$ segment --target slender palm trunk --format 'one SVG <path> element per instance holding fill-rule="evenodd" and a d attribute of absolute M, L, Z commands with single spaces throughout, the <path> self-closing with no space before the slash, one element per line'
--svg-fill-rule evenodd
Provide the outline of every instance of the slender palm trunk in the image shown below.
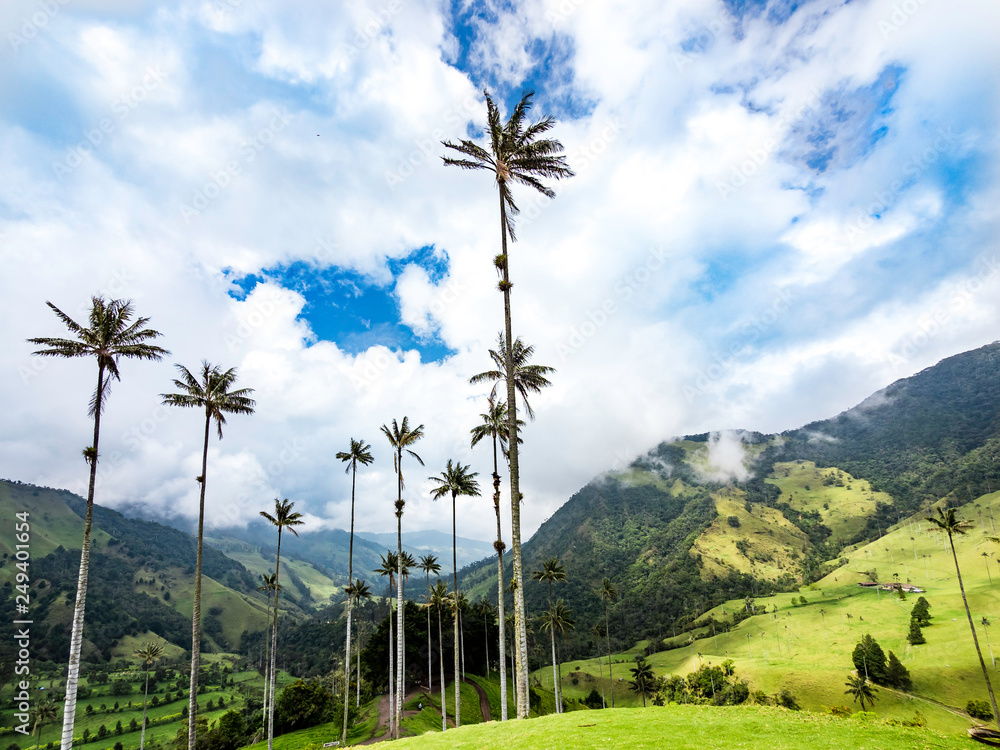
<path fill-rule="evenodd" d="M 426 613 L 427 619 L 428 651 L 428 688 L 431 693 L 433 692 L 432 648 L 431 626 L 429 606 Z M 425 570 L 426 580 L 426 584 L 428 591 L 430 591 L 429 584 L 429 569 Z"/>
<path fill-rule="evenodd" d="M 611 697 L 611 705 L 613 709 L 615 707 L 613 674 L 612 666 L 610 640 L 609 621 L 608 609 L 606 605 L 605 609 L 606 619 L 606 635 L 608 654 L 610 691 Z"/>
<path fill-rule="evenodd" d="M 395 682 L 395 671 L 394 667 L 395 655 L 393 632 L 393 619 L 394 613 L 392 605 L 392 585 L 390 580 L 389 621 L 389 690 L 390 712 L 390 737 L 395 738 L 395 725 L 396 718 L 395 707 L 396 703 L 395 698 L 396 696 L 394 688 Z"/>
<path fill-rule="evenodd" d="M 361 648 L 360 644 L 361 636 L 361 629 L 359 623 L 359 641 L 356 647 L 356 708 L 360 708 L 360 662 Z"/>
<path fill-rule="evenodd" d="M 985 682 L 988 690 L 994 717 L 994 721 L 1000 723 L 1000 710 L 998 710 L 996 699 L 994 693 L 988 674 L 987 668 L 981 652 L 973 621 L 965 592 L 951 531 L 949 529 L 948 536 L 950 545 L 956 567 L 956 571 L 964 604 L 973 638 L 974 643 L 981 666 Z"/>
<path fill-rule="evenodd" d="M 505 627 L 505 596 L 503 582 L 503 548 L 500 512 L 500 479 L 496 469 L 496 445 L 494 437 L 494 500 L 497 523 L 497 541 L 496 546 L 498 554 L 497 572 L 498 578 L 498 629 L 500 680 L 501 706 L 501 720 L 506 721 L 508 717 L 506 664 L 505 644 L 506 638 Z"/>
<path fill-rule="evenodd" d="M 599 658 L 599 671 L 601 686 L 602 709 L 606 708 L 604 687 L 603 682 L 603 660 Z"/>
<path fill-rule="evenodd" d="M 278 525 L 278 541 L 276 553 L 275 582 L 274 609 L 273 618 L 271 651 L 270 672 L 270 701 L 268 715 L 268 750 L 273 750 L 274 710 L 276 699 L 276 661 L 279 603 L 280 589 L 279 585 L 280 565 L 280 548 L 282 527 Z"/>
<path fill-rule="evenodd" d="M 556 661 L 556 652 L 554 632 L 554 627 L 550 627 L 550 632 L 552 659 L 553 684 L 555 703 L 555 711 L 557 714 L 561 713 L 560 709 L 559 690 Z"/>
<path fill-rule="evenodd" d="M 437 606 L 438 619 L 439 641 L 439 659 L 441 702 L 442 724 L 442 731 L 446 731 L 447 727 L 447 708 L 445 686 L 445 678 L 443 654 L 443 635 L 441 619 L 441 609 Z"/>
<path fill-rule="evenodd" d="M 466 677 L 466 659 L 464 649 L 464 617 L 461 610 L 459 612 L 460 635 L 461 655 L 461 661 L 462 667 L 461 671 L 463 681 Z"/>
<path fill-rule="evenodd" d="M 348 594 L 347 603 L 347 621 L 345 655 L 345 687 L 343 724 L 341 736 L 341 747 L 346 746 L 349 708 L 350 687 L 350 662 L 352 627 L 352 607 L 353 597 Z M 352 491 L 351 522 L 349 546 L 349 574 L 348 581 L 349 585 L 353 584 L 353 545 L 356 473 L 356 460 L 352 460 Z"/>
<path fill-rule="evenodd" d="M 397 698 L 395 708 L 395 727 L 394 738 L 399 739 L 400 726 L 402 717 L 402 707 L 405 697 L 404 649 L 405 645 L 404 620 L 404 605 L 403 554 L 401 538 L 402 500 L 401 448 L 398 448 L 398 486 L 397 525 L 398 560 L 397 595 L 397 661 L 396 668 L 398 673 L 397 680 Z"/>
<path fill-rule="evenodd" d="M 82 646 L 85 607 L 88 582 L 90 547 L 94 498 L 95 494 L 103 389 L 104 367 L 99 362 L 95 409 L 93 444 L 90 459 L 90 474 L 84 532 L 82 544 L 78 584 L 73 619 L 64 704 L 63 725 L 61 741 L 61 750 L 71 750 L 72 745 Z"/>
<path fill-rule="evenodd" d="M 189 705 L 188 746 L 189 750 L 195 750 L 196 741 L 197 695 L 200 664 L 202 565 L 202 556 L 205 498 L 207 482 L 207 457 L 210 433 L 211 415 L 206 408 L 206 416 L 200 494 L 199 514 L 192 622 L 192 648 Z"/>
<path fill-rule="evenodd" d="M 490 676 L 489 641 L 488 626 L 488 614 L 484 614 L 484 641 L 486 656 L 485 665 L 486 663 L 487 680 Z"/>
<path fill-rule="evenodd" d="M 265 642 L 264 679 L 264 694 L 262 720 L 262 731 L 266 733 L 269 701 L 270 675 L 270 650 L 271 628 L 271 589 L 268 587 L 268 595 L 266 613 Z"/>
<path fill-rule="evenodd" d="M 454 664 L 455 720 L 455 727 L 461 727 L 460 708 L 460 646 L 459 623 L 460 614 L 459 607 L 459 592 L 457 582 L 457 531 L 456 508 L 456 493 L 452 491 L 453 509 L 453 574 L 454 608 L 453 626 L 454 634 Z"/>
<path fill-rule="evenodd" d="M 144 750 L 144 743 L 146 724 L 146 716 L 148 692 L 148 682 L 149 672 L 147 667 L 145 682 L 143 707 L 142 724 L 140 743 L 140 750 Z"/>
<path fill-rule="evenodd" d="M 500 198 L 502 247 L 503 262 L 502 266 L 505 327 L 505 367 L 506 373 L 509 458 L 511 494 L 512 552 L 514 593 L 517 699 L 517 718 L 528 718 L 528 691 L 526 619 L 523 592 L 523 580 L 521 550 L 519 473 L 516 394 L 514 374 L 512 321 L 511 316 L 508 246 L 506 231 L 506 210 L 503 199 L 503 191 L 501 185 Z"/>

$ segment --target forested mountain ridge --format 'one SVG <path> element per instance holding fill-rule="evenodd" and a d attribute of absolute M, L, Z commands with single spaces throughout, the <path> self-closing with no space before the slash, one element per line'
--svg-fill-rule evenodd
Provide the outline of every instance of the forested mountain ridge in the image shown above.
<path fill-rule="evenodd" d="M 546 558 L 557 557 L 566 568 L 567 582 L 554 584 L 552 596 L 565 599 L 577 622 L 564 650 L 567 658 L 593 652 L 597 646 L 591 628 L 603 619 L 605 605 L 596 591 L 606 576 L 618 590 L 620 598 L 608 604 L 620 647 L 690 628 L 702 612 L 724 600 L 795 588 L 835 569 L 843 545 L 877 538 L 894 524 L 946 496 L 959 505 L 1000 488 L 1000 342 L 949 358 L 911 377 L 896 382 L 838 416 L 777 435 L 743 432 L 697 435 L 662 443 L 621 472 L 600 475 L 576 493 L 524 544 L 525 598 L 530 613 L 547 609 L 548 587 L 530 579 Z M 463 589 L 495 599 L 495 558 L 466 568 Z M 742 448 L 742 465 L 717 465 L 716 447 L 725 440 Z M 543 639 L 536 639 L 539 662 L 545 659 Z"/>

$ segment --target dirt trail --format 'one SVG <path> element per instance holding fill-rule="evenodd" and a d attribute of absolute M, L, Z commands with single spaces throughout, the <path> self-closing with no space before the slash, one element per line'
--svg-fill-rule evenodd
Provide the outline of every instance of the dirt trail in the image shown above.
<path fill-rule="evenodd" d="M 389 739 L 390 708 L 388 695 L 383 695 L 378 703 L 379 717 L 371 737 L 356 745 L 369 745 Z M 415 697 L 427 695 L 424 689 L 413 689 L 404 696 L 404 705 Z M 413 717 L 421 712 L 415 709 L 404 709 L 403 718 Z M 454 727 L 454 721 L 449 717 L 448 722 L 448 727 Z M 433 707 L 429 700 L 426 705 Z M 439 717 L 440 712 L 435 709 Z M 481 694 L 481 701 L 484 694 Z"/>
<path fill-rule="evenodd" d="M 482 714 L 483 722 L 487 722 L 491 721 L 491 712 L 489 702 L 486 694 L 483 688 L 478 683 L 463 677 L 463 682 L 472 686 L 476 691 L 479 697 L 481 714 Z"/>

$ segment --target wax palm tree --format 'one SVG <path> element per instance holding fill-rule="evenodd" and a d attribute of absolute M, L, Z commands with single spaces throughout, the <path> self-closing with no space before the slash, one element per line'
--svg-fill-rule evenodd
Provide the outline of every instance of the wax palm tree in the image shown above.
<path fill-rule="evenodd" d="M 482 619 L 484 627 L 484 647 L 485 645 L 487 679 L 490 678 L 489 637 L 488 628 L 490 621 L 496 618 L 497 610 L 485 596 L 480 596 L 475 605 L 475 613 Z"/>
<path fill-rule="evenodd" d="M 372 594 L 369 586 L 365 580 L 357 579 L 347 585 L 344 590 L 349 603 L 348 607 L 348 622 L 350 623 L 351 614 L 353 610 L 350 603 L 355 601 L 359 602 L 371 599 Z M 345 684 L 345 694 L 349 699 L 350 689 L 350 651 L 346 651 L 345 661 L 347 666 Z M 358 668 L 358 681 L 357 686 L 358 694 L 357 701 L 359 705 L 360 679 L 360 644 L 358 644 L 359 661 Z M 348 702 L 345 698 L 345 715 L 348 711 Z"/>
<path fill-rule="evenodd" d="M 875 701 L 878 690 L 870 684 L 865 676 L 861 675 L 848 675 L 848 681 L 844 684 L 849 688 L 844 692 L 853 696 L 855 702 L 860 702 L 862 711 L 864 711 L 866 702 L 873 706 Z"/>
<path fill-rule="evenodd" d="M 643 701 L 643 707 L 646 707 L 646 696 L 653 693 L 656 687 L 656 679 L 652 671 L 652 667 L 647 663 L 644 655 L 635 656 L 636 667 L 630 669 L 634 679 L 627 683 L 631 689 L 642 697 Z"/>
<path fill-rule="evenodd" d="M 528 397 L 532 393 L 540 393 L 543 388 L 552 385 L 546 376 L 556 371 L 550 366 L 528 364 L 534 352 L 534 346 L 524 344 L 519 336 L 513 343 L 513 367 L 515 390 L 519 394 L 529 419 L 534 420 L 535 416 Z M 506 382 L 505 335 L 501 332 L 498 336 L 498 350 L 487 350 L 497 369 L 486 371 L 470 377 L 470 384 L 493 383 L 490 399 L 495 399 L 499 383 Z M 519 421 L 518 430 L 525 424 Z"/>
<path fill-rule="evenodd" d="M 954 535 L 964 535 L 974 525 L 969 522 L 957 519 L 955 508 L 949 508 L 946 513 L 939 507 L 937 511 L 937 517 L 930 516 L 926 520 L 942 530 L 947 534 L 952 553 L 962 597 L 973 639 L 988 691 L 993 712 L 994 720 L 1000 721 L 1000 714 L 984 660 L 981 652 L 966 595 L 954 543 Z"/>
<path fill-rule="evenodd" d="M 195 750 L 197 719 L 197 693 L 200 664 L 202 566 L 202 553 L 204 529 L 204 513 L 207 482 L 207 463 L 211 424 L 215 421 L 219 440 L 223 437 L 222 426 L 226 423 L 225 414 L 253 415 L 255 402 L 250 396 L 254 390 L 247 388 L 231 390 L 237 378 L 235 367 L 225 371 L 203 360 L 199 380 L 186 368 L 181 365 L 176 365 L 181 377 L 172 381 L 181 393 L 161 394 L 164 405 L 205 409 L 205 420 L 202 464 L 202 473 L 196 479 L 200 486 L 199 512 L 192 625 L 192 652 L 189 709 L 189 731 L 188 742 L 189 750 Z"/>
<path fill-rule="evenodd" d="M 481 414 L 482 422 L 471 430 L 471 448 L 487 437 L 492 438 L 494 467 L 492 476 L 494 490 L 493 499 L 497 528 L 497 537 L 493 546 L 497 553 L 498 621 L 503 623 L 505 619 L 504 607 L 505 603 L 503 578 L 504 574 L 503 554 L 506 546 L 502 538 L 500 502 L 500 477 L 498 473 L 498 444 L 506 459 L 507 455 L 507 408 L 505 402 L 498 402 L 492 394 L 488 399 L 488 409 L 486 413 Z M 499 630 L 499 651 L 501 706 L 501 721 L 507 721 L 507 695 L 505 637 L 502 626 Z"/>
<path fill-rule="evenodd" d="M 456 603 L 456 614 L 458 619 L 459 631 L 459 639 L 461 658 L 461 677 L 464 681 L 466 673 L 466 663 L 464 649 L 464 614 L 468 611 L 469 605 L 469 601 L 464 592 L 453 592 L 453 597 Z"/>
<path fill-rule="evenodd" d="M 349 450 L 336 453 L 336 458 L 346 463 L 345 473 L 352 473 L 351 518 L 349 545 L 349 582 L 353 581 L 353 546 L 356 474 L 358 462 L 367 467 L 374 461 L 369 446 L 364 441 L 351 438 Z M 350 678 L 350 662 L 352 626 L 352 606 L 353 598 L 349 595 L 347 599 L 347 622 L 345 652 L 345 684 L 349 686 Z M 349 690 L 345 690 L 344 713 L 341 740 L 341 746 L 346 746 L 347 742 L 346 737 L 347 733 Z"/>
<path fill-rule="evenodd" d="M 33 731 L 36 735 L 36 750 L 38 750 L 40 743 L 40 735 L 42 727 L 44 724 L 55 720 L 58 716 L 58 709 L 55 703 L 49 699 L 45 699 L 34 705 L 35 715 L 35 725 Z"/>
<path fill-rule="evenodd" d="M 591 633 L 599 642 L 605 635 L 604 627 L 598 620 L 592 628 Z M 606 706 L 603 678 L 603 659 L 599 659 L 599 674 L 601 686 L 602 709 L 607 707 Z"/>
<path fill-rule="evenodd" d="M 500 111 L 485 91 L 487 108 L 489 148 L 484 148 L 469 140 L 462 140 L 457 143 L 443 142 L 444 146 L 459 153 L 463 158 L 444 158 L 444 165 L 473 170 L 484 170 L 493 174 L 497 186 L 500 206 L 501 251 L 493 261 L 501 277 L 499 288 L 503 295 L 505 328 L 505 372 L 515 372 L 510 295 L 511 286 L 508 257 L 508 237 L 515 242 L 514 218 L 519 212 L 511 191 L 512 184 L 526 185 L 551 198 L 555 192 L 541 182 L 542 178 L 560 179 L 570 177 L 573 173 L 562 154 L 563 146 L 556 140 L 542 137 L 555 125 L 552 117 L 544 117 L 535 123 L 525 124 L 534 92 L 526 93 L 514 109 L 506 123 L 502 123 Z M 517 586 L 515 597 L 517 652 L 518 718 L 528 718 L 527 638 L 522 583 L 521 558 L 519 468 L 517 434 L 516 385 L 513 378 L 506 378 L 509 427 L 513 573 Z"/>
<path fill-rule="evenodd" d="M 445 690 L 445 679 L 443 653 L 443 634 L 441 616 L 442 608 L 450 606 L 450 598 L 446 583 L 439 579 L 434 586 L 429 588 L 425 605 L 428 609 L 433 608 L 437 610 L 439 637 L 439 666 L 440 672 L 439 676 L 441 695 L 442 731 L 447 731 L 447 710 Z M 454 689 L 458 690 L 457 682 Z"/>
<path fill-rule="evenodd" d="M 135 318 L 131 301 L 107 300 L 102 297 L 92 297 L 88 327 L 80 325 L 50 302 L 45 303 L 77 339 L 39 337 L 28 339 L 29 343 L 45 348 L 34 351 L 32 355 L 70 358 L 95 357 L 98 367 L 97 385 L 90 402 L 88 415 L 94 418 L 93 443 L 82 451 L 90 473 L 77 591 L 74 605 L 63 714 L 61 750 L 71 750 L 78 688 L 89 565 L 91 532 L 99 453 L 100 421 L 113 380 L 120 380 L 119 360 L 123 359 L 158 360 L 170 352 L 148 342 L 160 336 L 158 332 L 147 327 L 148 317 Z"/>
<path fill-rule="evenodd" d="M 260 515 L 277 528 L 278 534 L 274 580 L 276 588 L 274 598 L 274 604 L 270 672 L 270 691 L 271 699 L 268 715 L 268 750 L 273 750 L 275 693 L 276 677 L 276 658 L 280 584 L 279 586 L 281 537 L 283 529 L 286 528 L 298 537 L 295 527 L 303 524 L 301 513 L 293 511 L 294 503 L 287 499 L 281 500 L 275 498 L 275 510 L 273 516 L 265 511 L 260 511 Z"/>
<path fill-rule="evenodd" d="M 402 497 L 404 482 L 402 467 L 402 455 L 404 450 L 416 459 L 423 467 L 424 461 L 410 447 L 424 436 L 422 424 L 412 429 L 408 426 L 408 419 L 405 415 L 400 425 L 393 419 L 391 426 L 382 425 L 381 429 L 387 438 L 394 452 L 394 470 L 397 475 L 397 500 L 395 504 L 395 514 L 397 518 L 397 536 L 399 564 L 402 565 L 401 521 L 405 504 Z M 403 619 L 404 615 L 404 588 L 402 580 L 403 574 L 400 568 L 397 589 L 397 645 L 398 657 L 397 662 L 399 694 L 401 698 L 405 695 L 404 675 L 403 671 L 405 639 Z M 399 728 L 402 717 L 402 700 L 398 700 L 395 709 L 395 720 L 393 738 L 398 739 Z"/>
<path fill-rule="evenodd" d="M 164 649 L 161 644 L 153 642 L 144 642 L 139 649 L 134 651 L 134 656 L 138 658 L 146 671 L 143 705 L 142 728 L 140 742 L 140 750 L 144 749 L 144 743 L 146 723 L 146 713 L 148 692 L 149 672 L 150 667 L 162 657 Z"/>
<path fill-rule="evenodd" d="M 392 598 L 393 588 L 398 580 L 397 576 L 401 573 L 401 556 L 396 552 L 389 550 L 386 554 L 381 556 L 381 566 L 373 571 L 383 577 L 387 577 L 389 584 L 389 626 L 388 630 L 389 642 L 389 677 L 388 681 L 390 708 L 390 736 L 395 736 L 396 717 L 395 706 L 396 694 L 394 690 L 394 662 L 393 615 Z"/>
<path fill-rule="evenodd" d="M 470 467 L 449 459 L 445 469 L 440 476 L 429 477 L 430 481 L 434 482 L 438 485 L 431 493 L 432 499 L 437 500 L 450 495 L 452 500 L 453 522 L 453 590 L 458 595 L 457 574 L 457 518 L 456 499 L 458 495 L 474 497 L 480 495 L 479 485 L 475 480 L 478 472 L 469 472 Z M 459 685 L 460 669 L 459 617 L 457 613 L 454 624 L 454 647 L 455 685 Z M 456 686 L 455 697 L 455 727 L 461 726 L 459 698 L 459 693 Z"/>
<path fill-rule="evenodd" d="M 429 577 L 431 573 L 438 574 L 441 569 L 441 565 L 437 563 L 437 557 L 433 555 L 426 555 L 421 557 L 419 562 L 418 567 L 425 572 L 427 589 L 430 589 Z M 432 657 L 431 636 L 430 607 L 427 607 L 427 617 L 428 649 L 428 678 L 429 690 L 433 693 L 433 680 Z"/>
<path fill-rule="evenodd" d="M 618 598 L 618 591 L 609 578 L 604 578 L 599 593 L 604 604 L 605 616 L 605 633 L 607 640 L 607 653 L 609 668 L 609 676 L 612 708 L 615 707 L 613 674 L 612 667 L 610 640 L 609 617 L 609 607 L 610 603 Z"/>
<path fill-rule="evenodd" d="M 359 609 L 364 608 L 364 603 L 371 600 L 373 595 L 369 585 L 363 579 L 356 579 L 354 599 L 358 602 Z M 363 621 L 358 623 L 358 643 L 356 649 L 356 708 L 360 708 L 360 666 L 362 629 Z M 360 613 L 357 618 L 360 620 Z"/>
<path fill-rule="evenodd" d="M 552 582 L 566 582 L 567 578 L 566 572 L 564 567 L 556 557 L 543 560 L 543 569 L 532 571 L 532 580 L 543 581 L 547 583 L 548 589 L 548 604 L 550 612 L 553 606 L 552 597 Z M 561 683 L 554 680 L 556 705 L 556 713 L 561 713 Z M 553 656 L 553 668 L 555 673 L 555 641 L 553 636 L 552 640 Z"/>
<path fill-rule="evenodd" d="M 560 599 L 550 605 L 549 609 L 543 612 L 540 617 L 542 629 L 550 632 L 554 689 L 557 714 L 563 712 L 559 670 L 558 666 L 555 639 L 557 634 L 565 637 L 567 633 L 575 628 L 575 623 L 570 611 L 563 600 Z"/>
<path fill-rule="evenodd" d="M 261 574 L 262 585 L 258 586 L 257 590 L 267 595 L 265 638 L 264 683 L 264 695 L 262 716 L 263 720 L 262 731 L 266 731 L 269 701 L 269 680 L 271 621 L 271 596 L 279 587 L 274 575 Z"/>

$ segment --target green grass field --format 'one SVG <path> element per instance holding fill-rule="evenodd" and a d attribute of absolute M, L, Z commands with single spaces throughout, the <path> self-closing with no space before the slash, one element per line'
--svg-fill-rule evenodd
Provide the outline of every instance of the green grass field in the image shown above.
<path fill-rule="evenodd" d="M 549 750 L 554 747 L 581 750 L 593 748 L 669 748 L 673 750 L 758 749 L 764 747 L 770 750 L 885 750 L 892 748 L 949 750 L 969 747 L 969 739 L 942 736 L 927 729 L 912 729 L 856 719 L 839 719 L 769 707 L 754 706 L 721 708 L 689 706 L 669 706 L 658 708 L 578 712 L 547 716 L 531 720 L 471 726 L 400 740 L 394 746 L 424 750 L 480 750 L 516 748 L 520 750 Z"/>

